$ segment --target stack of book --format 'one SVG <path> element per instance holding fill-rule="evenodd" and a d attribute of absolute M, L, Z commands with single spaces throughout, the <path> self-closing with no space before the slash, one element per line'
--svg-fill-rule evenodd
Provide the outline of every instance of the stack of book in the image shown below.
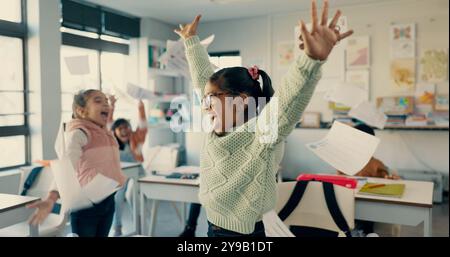
<path fill-rule="evenodd" d="M 386 122 L 386 127 L 393 126 L 393 127 L 398 126 L 403 126 L 405 125 L 405 121 L 407 117 L 406 115 L 388 115 L 388 118 Z"/>
<path fill-rule="evenodd" d="M 427 126 L 428 124 L 428 120 L 426 116 L 424 115 L 417 114 L 408 116 L 405 122 L 405 126 L 418 127 L 423 126 Z"/>

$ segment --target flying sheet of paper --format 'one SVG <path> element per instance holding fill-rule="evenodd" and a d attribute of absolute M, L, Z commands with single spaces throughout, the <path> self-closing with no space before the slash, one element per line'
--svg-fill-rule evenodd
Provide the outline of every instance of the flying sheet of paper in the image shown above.
<path fill-rule="evenodd" d="M 283 222 L 274 210 L 272 210 L 263 215 L 263 221 L 265 229 L 266 235 L 269 237 L 295 237 L 295 236 Z"/>
<path fill-rule="evenodd" d="M 306 144 L 307 148 L 317 155 L 318 157 L 338 170 L 350 176 L 354 175 L 360 171 L 369 161 L 373 155 L 379 143 L 379 139 L 364 132 L 360 131 L 342 123 L 335 121 L 328 134 L 321 140 L 317 142 Z"/>
<path fill-rule="evenodd" d="M 146 99 L 148 100 L 152 100 L 157 98 L 157 96 L 149 90 L 145 89 L 135 85 L 128 83 L 127 86 L 127 93 L 132 97 L 138 100 Z"/>
<path fill-rule="evenodd" d="M 185 52 L 185 48 L 184 44 L 182 40 L 174 41 L 168 40 L 166 48 L 168 50 L 162 54 L 159 60 L 168 69 L 175 71 L 188 78 L 190 78 L 190 74 L 189 67 L 186 57 Z M 215 36 L 213 34 L 207 38 L 201 41 L 201 45 L 207 48 L 213 41 Z"/>
<path fill-rule="evenodd" d="M 69 211 L 76 211 L 82 209 L 91 207 L 93 204 L 84 193 L 81 187 L 77 178 L 76 173 L 69 158 L 65 157 L 51 162 L 51 170 L 53 174 L 54 178 L 62 203 L 62 207 L 64 210 L 64 212 Z"/>
<path fill-rule="evenodd" d="M 65 62 L 69 71 L 71 75 L 86 75 L 90 73 L 89 63 L 89 59 L 87 55 L 82 55 L 84 56 L 75 56 L 65 57 Z"/>
<path fill-rule="evenodd" d="M 118 182 L 99 173 L 87 184 L 82 188 L 82 189 L 84 193 L 89 199 L 90 200 L 95 203 L 99 203 L 100 202 L 109 196 L 116 191 L 121 188 L 117 186 L 120 184 Z"/>
<path fill-rule="evenodd" d="M 368 92 L 356 85 L 351 84 L 347 83 L 338 83 L 335 87 L 330 89 L 324 96 L 324 100 L 331 101 L 337 103 L 342 104 L 349 107 L 354 107 L 358 105 L 363 102 L 368 100 Z"/>
<path fill-rule="evenodd" d="M 384 112 L 379 109 L 377 109 L 374 103 L 366 101 L 364 101 L 350 110 L 348 114 L 349 116 L 357 119 L 371 126 L 376 127 L 383 130 L 387 120 L 387 117 Z"/>

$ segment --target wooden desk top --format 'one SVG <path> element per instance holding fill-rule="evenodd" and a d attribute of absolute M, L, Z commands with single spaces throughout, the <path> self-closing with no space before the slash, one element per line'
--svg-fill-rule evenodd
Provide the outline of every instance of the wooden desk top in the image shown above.
<path fill-rule="evenodd" d="M 153 183 L 166 184 L 177 185 L 192 186 L 196 186 L 198 187 L 200 183 L 200 179 L 199 178 L 195 179 L 181 179 L 167 178 L 164 176 L 160 176 L 152 175 L 139 179 L 138 182 L 143 183 Z"/>
<path fill-rule="evenodd" d="M 433 204 L 433 188 L 434 184 L 431 182 L 416 181 L 402 180 L 393 180 L 377 178 L 368 178 L 368 182 L 374 183 L 395 184 L 405 184 L 405 192 L 401 198 L 389 197 L 376 196 L 361 194 L 358 193 L 360 188 L 363 185 L 359 185 L 355 192 L 355 199 L 388 203 L 389 204 L 393 203 L 397 204 L 431 208 Z"/>
<path fill-rule="evenodd" d="M 5 194 L 0 194 L 0 213 L 5 212 L 9 210 L 21 207 L 33 202 L 39 199 L 38 197 L 33 197 L 17 195 Z"/>

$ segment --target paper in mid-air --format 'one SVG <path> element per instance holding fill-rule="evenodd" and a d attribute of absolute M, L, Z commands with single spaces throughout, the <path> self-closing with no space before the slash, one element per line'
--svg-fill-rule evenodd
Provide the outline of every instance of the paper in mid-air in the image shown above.
<path fill-rule="evenodd" d="M 134 98 L 138 100 L 146 99 L 148 100 L 152 100 L 157 98 L 158 96 L 149 90 L 147 89 L 142 88 L 138 86 L 129 83 L 127 84 L 127 88 L 126 90 L 129 95 Z"/>
<path fill-rule="evenodd" d="M 354 107 L 358 105 L 363 102 L 368 100 L 368 92 L 360 87 L 356 85 L 345 83 L 338 83 L 335 87 L 326 92 L 324 96 L 324 100 L 331 101 L 337 103 L 342 104 L 349 107 Z"/>
<path fill-rule="evenodd" d="M 335 121 L 328 134 L 322 139 L 317 142 L 306 144 L 307 148 L 317 155 L 321 159 L 343 173 L 352 176 L 362 170 L 372 157 L 380 141 L 378 138 L 356 129 L 337 121 Z"/>
<path fill-rule="evenodd" d="M 177 72 L 186 77 L 190 78 L 189 66 L 186 58 L 185 51 L 185 47 L 183 42 L 181 39 L 177 41 L 167 40 L 166 52 L 162 54 L 159 60 L 161 64 L 165 65 L 166 69 L 171 70 Z M 207 48 L 213 41 L 215 36 L 213 34 L 207 38 L 201 41 L 201 45 Z"/>
<path fill-rule="evenodd" d="M 71 75 L 87 75 L 90 73 L 89 60 L 88 56 L 87 55 L 83 55 L 81 56 L 73 56 L 65 57 L 64 59 L 67 67 Z"/>
<path fill-rule="evenodd" d="M 387 117 L 383 111 L 379 109 L 377 109 L 374 103 L 366 101 L 364 101 L 350 110 L 348 114 L 349 116 L 357 119 L 371 126 L 376 127 L 383 130 L 387 120 Z"/>

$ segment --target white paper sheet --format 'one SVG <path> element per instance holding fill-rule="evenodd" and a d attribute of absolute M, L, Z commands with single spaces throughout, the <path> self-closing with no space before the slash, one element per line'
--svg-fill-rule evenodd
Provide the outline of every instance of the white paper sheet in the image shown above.
<path fill-rule="evenodd" d="M 373 155 L 379 143 L 379 139 L 335 120 L 332 127 L 326 137 L 317 142 L 306 144 L 307 148 L 317 155 L 318 157 L 338 170 L 348 175 L 352 176 L 359 172 L 369 161 Z"/>
<path fill-rule="evenodd" d="M 371 102 L 365 101 L 354 107 L 350 110 L 348 114 L 349 116 L 357 119 L 371 126 L 376 127 L 383 130 L 387 120 L 387 116 L 385 114 L 382 110 L 376 108 L 375 104 Z"/>
<path fill-rule="evenodd" d="M 91 207 L 93 204 L 83 192 L 76 176 L 76 173 L 73 167 L 69 158 L 62 158 L 51 162 L 51 170 L 53 174 L 62 203 L 62 207 L 64 212 L 69 211 L 76 211 L 82 209 Z"/>
<path fill-rule="evenodd" d="M 368 96 L 368 92 L 360 87 L 349 83 L 339 83 L 338 85 L 328 91 L 324 96 L 324 100 L 331 101 L 337 103 L 342 104 L 349 107 L 354 107 L 367 100 Z"/>
<path fill-rule="evenodd" d="M 149 90 L 145 89 L 135 85 L 128 83 L 127 86 L 127 93 L 132 97 L 138 100 L 146 99 L 148 100 L 152 100 L 157 98 L 157 96 Z"/>
<path fill-rule="evenodd" d="M 121 188 L 117 186 L 120 184 L 118 182 L 99 173 L 87 184 L 82 188 L 83 191 L 89 200 L 95 203 L 99 203 L 100 202 L 109 196 L 116 191 Z"/>
<path fill-rule="evenodd" d="M 283 222 L 274 210 L 272 210 L 263 215 L 263 221 L 267 237 L 295 237 L 295 236 Z"/>
<path fill-rule="evenodd" d="M 167 69 L 177 72 L 188 78 L 190 77 L 189 66 L 185 54 L 185 48 L 184 44 L 182 40 L 174 41 L 168 40 L 166 48 L 168 50 L 162 54 L 159 60 L 161 64 L 165 65 Z M 215 36 L 213 34 L 207 38 L 201 41 L 202 46 L 206 48 L 213 42 Z"/>
<path fill-rule="evenodd" d="M 68 69 L 71 75 L 86 75 L 90 73 L 89 62 L 89 58 L 86 54 L 82 56 L 74 56 L 66 57 L 64 58 Z"/>

